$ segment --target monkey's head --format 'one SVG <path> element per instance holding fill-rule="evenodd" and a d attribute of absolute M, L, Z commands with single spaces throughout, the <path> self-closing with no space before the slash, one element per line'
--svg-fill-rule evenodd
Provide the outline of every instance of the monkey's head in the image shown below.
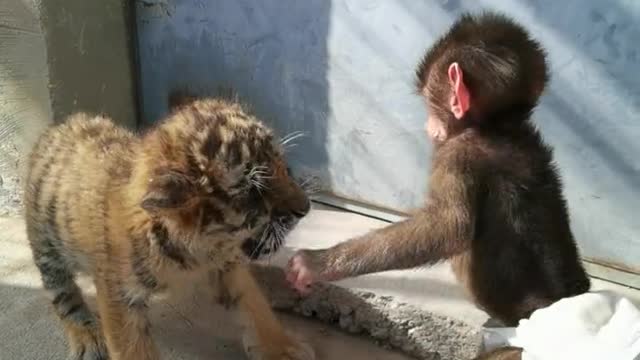
<path fill-rule="evenodd" d="M 546 62 L 546 53 L 539 43 L 532 39 L 523 27 L 503 15 L 490 12 L 485 12 L 478 15 L 464 14 L 451 27 L 427 52 L 416 70 L 418 93 L 425 97 L 429 111 L 429 118 L 427 122 L 427 132 L 433 140 L 443 141 L 465 127 L 484 124 L 504 118 L 495 115 L 514 110 L 530 112 L 536 105 L 549 77 Z"/>

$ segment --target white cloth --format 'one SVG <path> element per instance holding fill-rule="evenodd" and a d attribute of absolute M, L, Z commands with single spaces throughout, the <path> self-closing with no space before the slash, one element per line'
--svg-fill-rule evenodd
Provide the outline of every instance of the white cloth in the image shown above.
<path fill-rule="evenodd" d="M 608 291 L 600 291 L 583 294 L 575 297 L 563 299 L 546 308 L 538 310 L 528 319 L 521 320 L 517 328 L 486 328 L 484 338 L 485 348 L 489 349 L 501 346 L 511 345 L 524 348 L 522 360 L 561 360 L 570 359 L 593 360 L 640 360 L 640 311 L 627 299 Z"/>

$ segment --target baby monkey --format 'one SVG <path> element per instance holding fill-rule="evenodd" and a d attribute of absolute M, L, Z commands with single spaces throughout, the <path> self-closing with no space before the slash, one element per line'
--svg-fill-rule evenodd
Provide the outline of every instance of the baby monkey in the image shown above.
<path fill-rule="evenodd" d="M 451 260 L 457 279 L 468 291 L 474 302 L 491 316 L 511 327 L 536 310 L 563 298 L 589 291 L 590 283 L 579 259 L 579 254 L 570 226 L 567 208 L 559 175 L 553 160 L 552 149 L 546 144 L 530 119 L 549 78 L 545 51 L 522 26 L 501 14 L 485 12 L 480 14 L 463 14 L 427 52 L 416 70 L 418 91 L 424 97 L 429 114 L 425 130 L 434 143 L 434 150 L 428 195 L 424 207 L 408 219 L 323 250 L 303 250 L 296 253 L 289 262 L 287 279 L 301 292 L 308 292 L 311 284 L 317 281 L 332 281 L 370 273 L 428 265 L 447 259 Z"/>

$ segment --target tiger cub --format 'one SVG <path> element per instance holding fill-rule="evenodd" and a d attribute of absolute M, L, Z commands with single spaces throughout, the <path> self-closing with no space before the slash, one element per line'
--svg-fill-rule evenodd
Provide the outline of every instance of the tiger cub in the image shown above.
<path fill-rule="evenodd" d="M 305 343 L 296 341 L 285 332 L 248 269 L 248 257 L 278 249 L 286 233 L 310 210 L 310 200 L 288 173 L 283 157 L 282 144 L 274 139 L 272 132 L 235 102 L 213 98 L 194 100 L 176 107 L 168 117 L 141 137 L 114 125 L 108 118 L 80 113 L 44 132 L 30 154 L 25 192 L 25 211 L 28 236 L 35 261 L 52 304 L 65 329 L 72 359 L 152 360 L 159 357 L 150 334 L 150 326 L 146 313 L 148 299 L 153 293 L 176 288 L 202 274 L 222 295 L 217 300 L 239 308 L 249 321 L 244 346 L 250 358 L 274 360 L 306 360 L 315 358 L 313 350 Z M 97 317 L 88 308 L 74 279 L 77 272 L 90 273 L 96 286 L 98 310 Z"/>

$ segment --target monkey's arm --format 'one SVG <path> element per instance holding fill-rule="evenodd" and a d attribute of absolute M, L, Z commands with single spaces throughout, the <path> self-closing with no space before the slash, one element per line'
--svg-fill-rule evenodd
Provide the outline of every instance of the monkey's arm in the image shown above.
<path fill-rule="evenodd" d="M 305 250 L 297 253 L 290 261 L 288 279 L 299 287 L 304 287 L 317 280 L 334 280 L 381 271 L 410 268 L 436 262 L 450 257 L 467 249 L 473 236 L 477 198 L 475 175 L 463 166 L 457 171 L 450 164 L 446 167 L 435 167 L 431 177 L 431 187 L 426 206 L 409 219 L 369 233 L 324 250 Z"/>
<path fill-rule="evenodd" d="M 411 268 L 422 265 L 431 264 L 458 254 L 466 249 L 473 235 L 471 217 L 467 206 L 435 204 L 428 206 L 419 213 L 408 219 L 350 240 L 318 253 L 323 267 L 321 274 L 325 274 L 332 279 L 348 277 L 389 270 Z"/>

